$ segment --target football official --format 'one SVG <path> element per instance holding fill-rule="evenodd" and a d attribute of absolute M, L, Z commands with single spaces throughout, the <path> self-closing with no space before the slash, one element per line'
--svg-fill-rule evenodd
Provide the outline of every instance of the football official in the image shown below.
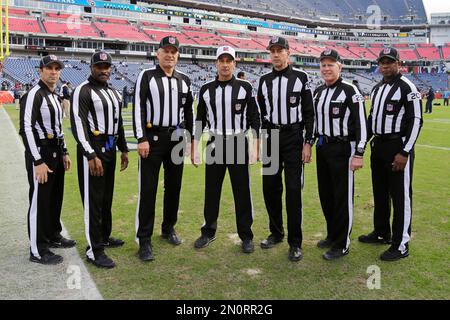
<path fill-rule="evenodd" d="M 380 52 L 377 61 L 384 79 L 372 89 L 371 96 L 372 105 L 368 120 L 369 136 L 373 135 L 371 142 L 371 159 L 372 181 L 374 201 L 374 230 L 370 234 L 360 236 L 359 241 L 366 243 L 376 243 L 391 244 L 390 248 L 381 254 L 380 259 L 386 261 L 395 261 L 409 256 L 409 244 L 411 237 L 412 205 L 412 185 L 413 167 L 415 155 L 414 146 L 418 138 L 422 125 L 421 95 L 414 84 L 407 78 L 400 73 L 401 61 L 396 48 L 385 48 Z M 391 203 L 393 207 L 393 215 L 392 230 L 390 223 Z"/>
<path fill-rule="evenodd" d="M 71 163 L 64 139 L 62 120 L 63 112 L 58 95 L 55 91 L 64 64 L 54 55 L 43 56 L 40 62 L 39 69 L 40 81 L 24 95 L 20 101 L 20 132 L 25 148 L 25 162 L 28 175 L 29 189 L 28 230 L 30 242 L 30 261 L 42 264 L 51 265 L 57 264 L 63 261 L 63 257 L 52 252 L 48 248 L 64 248 L 73 247 L 77 242 L 65 238 L 60 234 L 62 230 L 60 219 L 64 190 L 64 181 L 65 171 L 70 169 Z"/>
<path fill-rule="evenodd" d="M 125 244 L 122 240 L 111 237 L 112 225 L 112 205 L 114 186 L 116 162 L 116 147 L 121 151 L 121 172 L 128 167 L 128 150 L 124 132 L 121 111 L 121 97 L 118 91 L 108 85 L 112 67 L 112 57 L 106 52 L 100 51 L 93 54 L 91 58 L 91 74 L 88 79 L 77 87 L 72 94 L 71 109 L 71 115 L 72 131 L 77 142 L 78 178 L 80 191 L 84 208 L 85 232 L 88 244 L 86 252 L 87 261 L 98 267 L 109 268 L 115 267 L 114 261 L 105 254 L 104 249 L 110 247 L 117 247 Z"/>
<path fill-rule="evenodd" d="M 320 56 L 320 71 L 325 84 L 318 87 L 314 94 L 316 144 L 318 189 L 321 205 L 327 223 L 327 237 L 316 244 L 320 248 L 331 248 L 322 257 L 327 260 L 334 260 L 348 254 L 353 217 L 354 185 L 354 171 L 363 167 L 363 156 L 367 139 L 367 131 L 364 98 L 355 85 L 345 81 L 341 77 L 342 65 L 337 51 L 329 49 L 322 52 Z"/>
<path fill-rule="evenodd" d="M 205 84 L 200 89 L 196 123 L 202 123 L 195 136 L 191 156 L 192 161 L 196 165 L 197 146 L 204 128 L 208 125 L 210 137 L 207 146 L 207 157 L 211 154 L 211 159 L 206 158 L 205 193 L 204 216 L 205 222 L 201 229 L 201 235 L 195 242 L 194 246 L 199 249 L 208 246 L 215 238 L 222 186 L 227 169 L 230 177 L 235 204 L 236 221 L 238 234 L 242 242 L 241 248 L 244 253 L 250 253 L 254 251 L 253 234 L 251 227 L 253 220 L 253 211 L 250 187 L 249 162 L 249 147 L 246 134 L 248 129 L 252 128 L 255 135 L 251 162 L 255 163 L 258 154 L 260 122 L 260 115 L 252 94 L 252 87 L 249 82 L 235 78 L 233 74 L 236 67 L 235 56 L 235 50 L 229 46 L 222 46 L 217 49 L 216 60 L 217 75 L 216 79 Z"/>
<path fill-rule="evenodd" d="M 143 261 L 150 261 L 154 259 L 151 241 L 154 226 L 156 197 L 159 181 L 159 173 L 162 164 L 164 168 L 164 190 L 163 219 L 161 229 L 161 236 L 173 245 L 180 245 L 182 241 L 175 231 L 174 227 L 177 221 L 182 180 L 184 154 L 173 155 L 178 159 L 172 159 L 174 149 L 181 143 L 185 142 L 184 137 L 185 129 L 192 135 L 193 117 L 193 97 L 191 91 L 191 82 L 187 75 L 176 70 L 176 66 L 179 56 L 179 40 L 171 35 L 161 39 L 157 53 L 158 65 L 150 69 L 144 70 L 139 74 L 135 88 L 135 99 L 133 107 L 133 123 L 135 136 L 138 141 L 139 167 L 139 188 L 138 203 L 136 215 L 136 235 L 139 245 L 138 257 Z M 185 150 L 191 149 L 189 144 Z"/>
<path fill-rule="evenodd" d="M 281 37 L 272 37 L 267 48 L 270 52 L 270 56 L 274 70 L 260 78 L 257 99 L 260 109 L 262 121 L 262 128 L 267 130 L 268 136 L 266 144 L 263 140 L 263 194 L 270 221 L 270 236 L 261 242 L 261 247 L 267 249 L 282 241 L 284 236 L 282 213 L 282 195 L 283 191 L 282 172 L 284 170 L 286 192 L 286 203 L 289 251 L 288 258 L 292 261 L 299 261 L 302 257 L 301 247 L 302 241 L 302 202 L 301 195 L 303 180 L 303 164 L 311 162 L 311 148 L 313 135 L 314 117 L 313 102 L 308 73 L 292 67 L 289 63 L 290 54 L 288 41 Z M 279 165 L 275 173 L 268 172 L 270 165 L 266 160 L 265 156 L 269 158 L 277 158 Z M 272 152 L 277 145 L 279 152 Z M 279 134 L 274 136 L 275 132 Z"/>

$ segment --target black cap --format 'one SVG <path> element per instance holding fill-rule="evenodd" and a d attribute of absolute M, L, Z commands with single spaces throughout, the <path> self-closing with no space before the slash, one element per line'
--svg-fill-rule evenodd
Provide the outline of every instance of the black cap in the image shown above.
<path fill-rule="evenodd" d="M 395 61 L 400 61 L 400 57 L 398 52 L 395 48 L 391 47 L 385 47 L 379 54 L 379 58 L 378 56 L 377 62 L 379 62 L 382 58 L 386 57 L 391 59 Z"/>
<path fill-rule="evenodd" d="M 274 46 L 276 45 L 286 49 L 289 49 L 289 45 L 287 39 L 283 38 L 284 37 L 272 36 L 267 47 L 267 50 L 270 50 L 272 46 Z"/>
<path fill-rule="evenodd" d="M 93 54 L 91 58 L 91 65 L 93 65 L 103 63 L 107 64 L 112 65 L 112 58 L 110 54 L 104 51 L 98 51 Z"/>
<path fill-rule="evenodd" d="M 340 61 L 340 56 L 338 52 L 336 50 L 332 49 L 327 49 L 322 52 L 321 52 L 319 60 L 322 61 L 322 59 L 328 58 L 332 59 L 336 61 Z"/>
<path fill-rule="evenodd" d="M 166 46 L 171 46 L 179 50 L 179 42 L 177 38 L 173 36 L 168 36 L 163 38 L 162 38 L 159 45 L 159 48 L 162 48 Z"/>
<path fill-rule="evenodd" d="M 64 68 L 64 64 L 58 59 L 56 55 L 49 55 L 42 57 L 42 58 L 40 62 L 39 68 L 41 68 L 41 69 L 50 65 L 54 63 L 58 64 L 62 70 Z"/>

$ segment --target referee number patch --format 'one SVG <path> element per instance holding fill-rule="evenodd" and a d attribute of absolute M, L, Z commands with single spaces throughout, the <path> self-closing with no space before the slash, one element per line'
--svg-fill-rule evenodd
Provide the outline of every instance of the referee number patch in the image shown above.
<path fill-rule="evenodd" d="M 364 102 L 365 100 L 363 95 L 359 94 L 355 94 L 355 96 L 354 94 L 352 98 L 353 102 L 353 103 Z"/>
<path fill-rule="evenodd" d="M 408 102 L 409 101 L 419 100 L 423 97 L 421 97 L 421 93 L 417 92 L 412 92 L 407 95 Z"/>

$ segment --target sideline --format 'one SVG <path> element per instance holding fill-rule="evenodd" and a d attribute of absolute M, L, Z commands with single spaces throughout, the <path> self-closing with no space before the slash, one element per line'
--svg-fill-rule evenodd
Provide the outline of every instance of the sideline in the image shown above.
<path fill-rule="evenodd" d="M 64 249 L 51 249 L 64 257 L 63 263 L 55 266 L 47 266 L 29 262 L 29 244 L 27 232 L 28 186 L 27 177 L 24 162 L 24 147 L 5 109 L 0 106 L 0 173 L 0 232 L 2 239 L 0 246 L 0 300 L 25 299 L 53 300 L 57 299 L 68 300 L 79 300 L 83 299 L 96 300 L 103 299 L 79 255 L 76 248 Z M 68 236 L 67 232 L 63 225 L 63 235 Z"/>

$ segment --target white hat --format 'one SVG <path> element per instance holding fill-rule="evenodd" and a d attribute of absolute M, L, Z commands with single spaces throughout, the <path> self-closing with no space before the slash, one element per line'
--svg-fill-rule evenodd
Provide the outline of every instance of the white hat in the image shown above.
<path fill-rule="evenodd" d="M 228 46 L 222 46 L 217 49 L 216 58 L 216 60 L 219 59 L 220 56 L 224 54 L 229 54 L 235 61 L 235 51 L 232 47 Z"/>

